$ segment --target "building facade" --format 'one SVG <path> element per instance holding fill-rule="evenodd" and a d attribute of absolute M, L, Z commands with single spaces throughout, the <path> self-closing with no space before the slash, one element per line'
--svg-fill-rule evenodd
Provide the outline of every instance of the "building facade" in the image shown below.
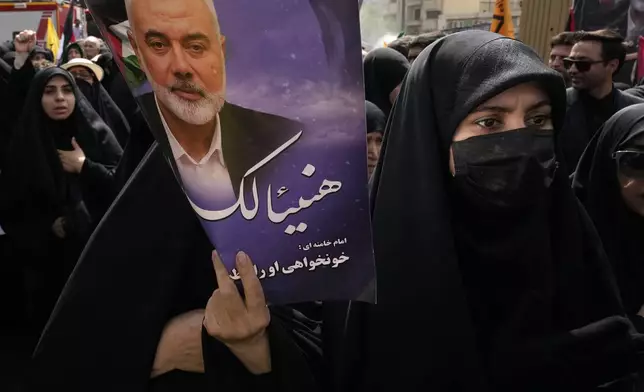
<path fill-rule="evenodd" d="M 411 35 L 440 30 L 448 32 L 452 32 L 473 29 L 489 30 L 495 6 L 495 0 L 388 0 L 387 10 L 385 18 L 391 22 L 395 20 L 401 31 Z M 518 37 L 520 28 L 521 0 L 509 0 L 515 28 L 515 33 Z"/>

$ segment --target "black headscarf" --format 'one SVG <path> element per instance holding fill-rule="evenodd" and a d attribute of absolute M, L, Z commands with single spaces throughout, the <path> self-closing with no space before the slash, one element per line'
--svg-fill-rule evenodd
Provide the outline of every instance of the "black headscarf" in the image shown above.
<path fill-rule="evenodd" d="M 537 213 L 523 212 L 520 217 L 500 216 L 496 220 L 484 215 L 487 225 L 484 233 L 476 216 L 456 216 L 464 206 L 454 203 L 449 168 L 449 151 L 456 128 L 474 108 L 509 88 L 528 82 L 537 83 L 550 97 L 555 130 L 562 125 L 566 100 L 562 77 L 547 68 L 532 49 L 518 41 L 487 32 L 471 31 L 450 35 L 427 48 L 413 64 L 390 117 L 372 189 L 372 218 L 378 281 L 377 285 L 378 305 L 370 311 L 366 332 L 364 390 L 382 390 L 388 386 L 403 390 L 513 390 L 585 390 L 628 374 L 637 358 L 627 319 L 618 317 L 584 328 L 587 324 L 623 313 L 610 272 L 591 225 L 571 192 L 565 170 L 558 170 L 550 187 L 549 203 Z M 501 319 L 485 319 L 483 314 L 493 298 L 503 310 Z M 496 287 L 513 297 L 494 298 Z"/>
<path fill-rule="evenodd" d="M 73 42 L 73 43 L 68 44 L 63 53 L 62 52 L 61 60 L 60 64 L 64 64 L 68 62 L 70 60 L 69 57 L 69 53 L 70 49 L 74 49 L 78 51 L 80 54 L 81 58 L 85 58 L 84 52 L 81 46 L 77 42 Z"/>
<path fill-rule="evenodd" d="M 378 132 L 384 132 L 386 126 L 387 118 L 383 112 L 376 105 L 369 101 L 366 101 L 366 113 L 367 133 Z"/>
<path fill-rule="evenodd" d="M 110 130 L 94 111 L 78 89 L 71 74 L 57 66 L 39 71 L 32 80 L 22 115 L 13 133 L 11 146 L 6 163 L 6 169 L 2 174 L 2 200 L 0 204 L 3 220 L 2 225 L 9 231 L 14 223 L 21 225 L 21 212 L 12 207 L 26 200 L 38 199 L 43 204 L 37 207 L 48 211 L 51 216 L 42 216 L 43 220 L 53 222 L 56 217 L 74 215 L 79 232 L 86 231 L 91 220 L 90 214 L 80 204 L 86 204 L 90 212 L 94 210 L 93 200 L 85 200 L 85 190 L 92 192 L 81 184 L 78 176 L 64 173 L 57 150 L 72 150 L 72 138 L 76 139 L 89 162 L 116 165 L 122 151 L 114 145 L 115 140 Z M 47 116 L 42 107 L 42 97 L 46 85 L 52 77 L 63 76 L 73 87 L 76 102 L 73 112 L 65 121 L 54 121 Z M 102 189 L 95 189 L 95 193 L 100 193 Z"/>
<path fill-rule="evenodd" d="M 125 148 L 130 135 L 130 126 L 124 115 L 94 74 L 92 70 L 88 68 L 88 70 L 93 76 L 94 82 L 91 84 L 83 80 L 75 80 L 78 87 L 104 122 L 108 125 L 116 137 L 121 147 Z"/>
<path fill-rule="evenodd" d="M 32 51 L 30 54 L 30 57 L 35 55 L 36 54 L 42 54 L 45 58 L 47 60 L 51 62 L 55 61 L 54 60 L 54 57 L 53 52 L 49 49 L 36 46 Z"/>
<path fill-rule="evenodd" d="M 644 303 L 644 218 L 631 211 L 626 205 L 621 195 L 617 175 L 617 165 L 612 153 L 624 149 L 633 139 L 644 135 L 644 104 L 637 104 L 619 111 L 608 120 L 592 140 L 581 159 L 574 177 L 574 189 L 597 227 L 606 251 L 613 266 L 626 311 L 629 316 L 636 315 Z"/>
<path fill-rule="evenodd" d="M 402 82 L 410 66 L 408 61 L 401 53 L 389 48 L 378 48 L 368 53 L 363 60 L 365 85 L 366 99 L 374 103 L 388 116 L 392 107 L 389 97 L 390 93 Z"/>

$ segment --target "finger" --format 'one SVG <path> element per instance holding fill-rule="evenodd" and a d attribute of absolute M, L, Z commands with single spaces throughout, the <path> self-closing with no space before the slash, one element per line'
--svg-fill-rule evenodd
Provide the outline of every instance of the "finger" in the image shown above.
<path fill-rule="evenodd" d="M 80 150 L 80 147 L 77 142 L 75 138 L 76 137 L 72 138 L 71 143 L 72 141 L 72 145 L 74 149 L 75 150 Z"/>
<path fill-rule="evenodd" d="M 213 265 L 215 270 L 218 285 L 219 289 L 227 293 L 233 291 L 237 292 L 236 288 L 232 280 L 229 275 L 227 270 L 216 251 L 213 251 L 212 256 Z"/>
<path fill-rule="evenodd" d="M 249 312 L 265 311 L 266 307 L 266 303 L 264 293 L 262 287 L 251 260 L 248 255 L 243 252 L 239 252 L 236 259 L 237 268 L 240 273 L 245 295 L 245 304 Z"/>

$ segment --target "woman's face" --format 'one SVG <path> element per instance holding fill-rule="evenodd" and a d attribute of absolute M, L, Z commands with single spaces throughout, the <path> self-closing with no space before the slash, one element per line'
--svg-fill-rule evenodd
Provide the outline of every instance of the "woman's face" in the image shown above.
<path fill-rule="evenodd" d="M 368 162 L 368 174 L 370 178 L 378 162 L 382 145 L 383 137 L 383 133 L 378 131 L 374 132 L 367 133 L 367 146 L 368 156 L 367 154 Z"/>
<path fill-rule="evenodd" d="M 75 48 L 70 48 L 68 51 L 68 59 L 70 60 L 78 58 L 81 58 L 81 55 L 79 51 Z"/>
<path fill-rule="evenodd" d="M 94 80 L 93 73 L 89 68 L 82 66 L 75 66 L 77 67 L 73 67 L 68 70 L 76 79 L 79 79 L 84 81 L 90 84 L 93 84 Z"/>
<path fill-rule="evenodd" d="M 617 174 L 620 187 L 620 191 L 623 199 L 628 207 L 633 211 L 644 218 L 644 168 L 641 166 L 644 161 L 644 135 L 634 140 L 625 150 L 632 151 L 629 157 L 622 157 L 618 161 L 618 172 Z"/>
<path fill-rule="evenodd" d="M 461 122 L 453 136 L 453 142 L 463 141 L 472 137 L 480 136 L 492 133 L 504 132 L 529 127 L 540 129 L 553 129 L 550 100 L 546 93 L 533 83 L 525 83 L 506 90 L 485 102 L 475 109 Z M 455 174 L 453 155 L 450 150 L 450 173 Z"/>
<path fill-rule="evenodd" d="M 76 100 L 74 95 L 73 88 L 70 84 L 67 79 L 62 76 L 54 76 L 46 84 L 42 97 L 42 103 L 43 109 L 47 116 L 53 120 L 57 120 L 58 121 L 67 119 L 70 116 L 74 109 Z"/>

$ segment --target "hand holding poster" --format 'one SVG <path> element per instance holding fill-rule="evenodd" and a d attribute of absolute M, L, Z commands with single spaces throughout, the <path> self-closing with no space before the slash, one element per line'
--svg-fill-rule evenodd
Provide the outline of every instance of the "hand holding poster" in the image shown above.
<path fill-rule="evenodd" d="M 111 47 L 159 145 L 211 241 L 235 280 L 240 277 L 234 267 L 235 254 L 241 249 L 251 256 L 269 302 L 278 303 L 328 299 L 373 299 L 374 268 L 369 227 L 364 112 L 357 2 L 276 0 L 259 2 L 248 0 L 116 0 L 86 0 L 89 8 Z"/>

